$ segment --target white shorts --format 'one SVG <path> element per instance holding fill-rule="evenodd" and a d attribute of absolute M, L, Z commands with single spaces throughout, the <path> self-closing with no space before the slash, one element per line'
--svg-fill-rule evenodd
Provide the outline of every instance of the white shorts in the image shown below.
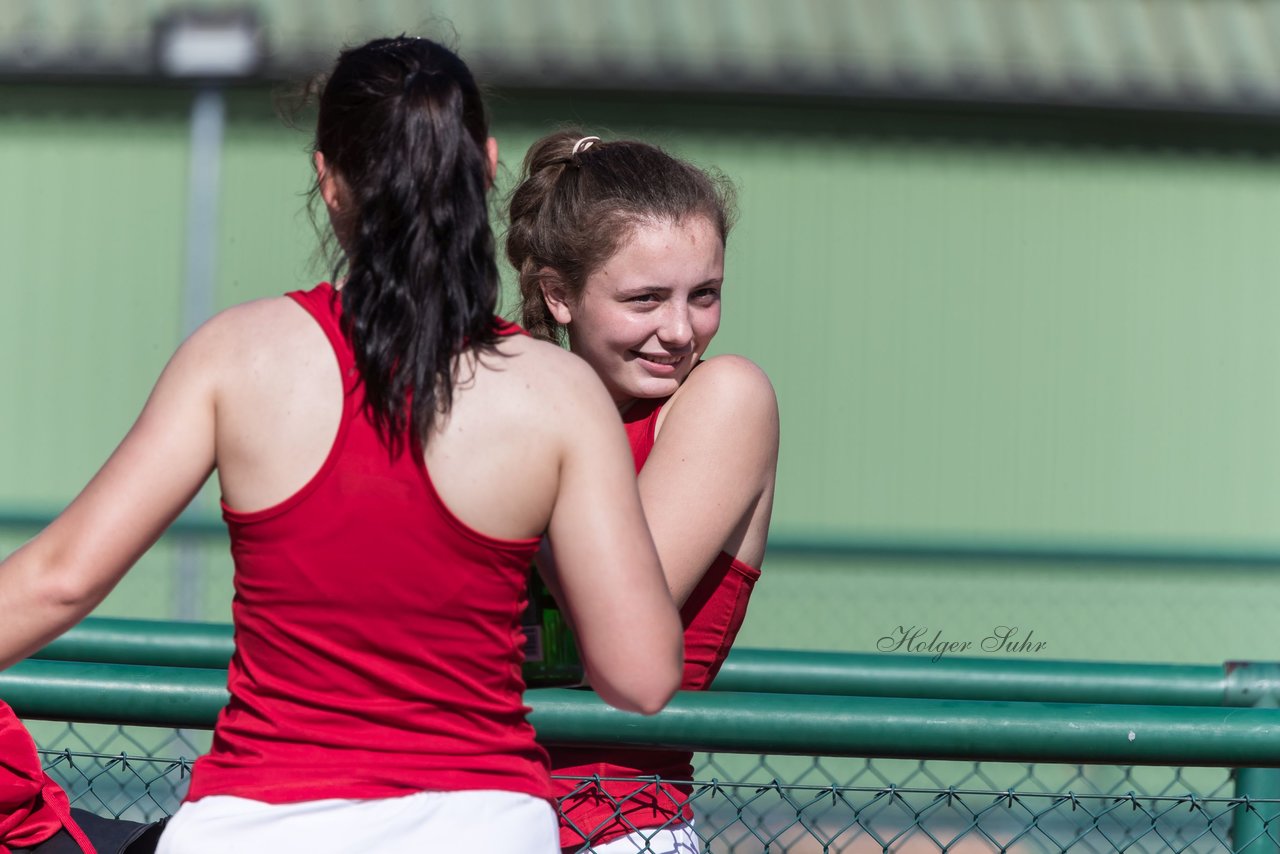
<path fill-rule="evenodd" d="M 655 830 L 639 830 L 620 838 L 582 851 L 592 854 L 698 854 L 701 850 L 699 838 L 694 830 L 692 823 L 681 823 Z"/>
<path fill-rule="evenodd" d="M 485 790 L 477 791 L 421 792 L 401 797 L 370 800 L 329 799 L 277 805 L 231 796 L 212 796 L 182 805 L 169 821 L 159 843 L 156 854 L 280 854 L 295 851 L 311 854 L 350 854 L 354 852 L 467 852 L 471 854 L 559 854 L 558 831 L 554 810 L 547 801 L 515 792 Z"/>

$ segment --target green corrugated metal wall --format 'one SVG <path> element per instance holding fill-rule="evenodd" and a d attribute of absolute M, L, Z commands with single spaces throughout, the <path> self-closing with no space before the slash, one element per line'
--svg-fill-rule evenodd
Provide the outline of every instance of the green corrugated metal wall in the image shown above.
<path fill-rule="evenodd" d="M 731 174 L 741 186 L 742 219 L 730 245 L 724 327 L 715 349 L 748 354 L 769 370 L 783 406 L 783 447 L 774 532 L 1182 545 L 1270 546 L 1280 542 L 1280 292 L 1270 280 L 1280 265 L 1280 162 L 1266 154 L 1146 148 L 1019 140 L 1016 117 L 990 138 L 972 132 L 984 119 L 963 113 L 920 118 L 906 131 L 898 117 L 811 104 L 597 99 L 506 92 L 493 100 L 497 134 L 512 171 L 529 141 L 561 120 L 580 120 L 594 132 L 639 133 Z M 0 88 L 0 253 L 8 260 L 0 319 L 0 507 L 56 508 L 71 498 L 127 428 L 180 334 L 187 97 L 180 90 L 10 87 Z M 870 650 L 899 624 L 924 625 L 969 640 L 1002 623 L 1033 630 L 1055 656 L 1191 660 L 1275 657 L 1267 616 L 1280 604 L 1280 578 L 1256 569 L 870 559 L 851 562 L 791 559 L 770 561 L 742 637 L 749 643 Z M 234 92 L 223 171 L 218 297 L 220 306 L 305 285 L 321 272 L 308 267 L 313 240 L 301 202 L 308 175 L 305 135 L 280 126 L 265 90 Z M 172 597 L 172 553 L 154 554 L 104 607 L 105 614 L 167 615 Z M 225 619 L 230 597 L 225 558 L 211 563 L 203 616 Z"/>

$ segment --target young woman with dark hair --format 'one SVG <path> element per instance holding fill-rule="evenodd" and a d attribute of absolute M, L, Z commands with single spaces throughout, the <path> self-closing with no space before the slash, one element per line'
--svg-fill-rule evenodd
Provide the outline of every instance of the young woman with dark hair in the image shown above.
<path fill-rule="evenodd" d="M 705 689 L 716 675 L 738 631 L 763 557 L 772 505 L 779 435 L 777 402 L 768 379 L 758 367 L 740 356 L 702 357 L 719 327 L 726 238 L 732 224 L 732 193 L 726 183 L 650 145 L 634 141 L 608 141 L 567 130 L 539 140 L 526 156 L 523 181 L 511 195 L 507 255 L 519 275 L 524 323 L 534 335 L 566 343 L 596 370 L 622 415 L 630 439 L 644 508 L 672 596 L 682 607 L 685 648 L 683 690 Z M 691 778 L 691 753 L 618 750 L 553 749 L 552 764 L 562 808 L 561 843 L 565 851 L 680 854 L 698 851 L 686 786 L 615 778 L 658 776 L 667 781 Z M 553 560 L 570 544 L 552 537 Z"/>
<path fill-rule="evenodd" d="M 161 840 L 161 852 L 555 851 L 556 839 L 546 755 L 536 743 L 522 701 L 520 620 L 531 559 L 544 532 L 560 543 L 559 580 L 592 683 L 605 700 L 623 709 L 652 714 L 664 705 L 680 680 L 681 628 L 645 523 L 617 410 L 583 361 L 494 318 L 498 278 L 485 202 L 497 158 L 477 86 L 455 54 L 425 39 L 380 39 L 342 53 L 320 96 L 314 156 L 317 185 L 343 259 L 331 284 L 229 309 L 202 326 L 175 354 L 129 435 L 79 497 L 43 532 L 0 565 L 0 667 L 35 651 L 92 609 L 182 509 L 216 467 L 235 560 L 235 654 L 229 669 L 230 703 L 219 716 L 211 751 L 195 764 L 189 795 Z M 646 631 L 618 633 L 616 625 L 634 620 Z"/>

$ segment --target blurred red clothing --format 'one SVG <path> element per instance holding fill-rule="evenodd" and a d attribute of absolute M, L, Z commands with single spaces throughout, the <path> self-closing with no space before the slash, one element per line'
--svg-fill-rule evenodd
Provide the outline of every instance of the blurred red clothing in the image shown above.
<path fill-rule="evenodd" d="M 32 848 L 65 829 L 86 854 L 97 854 L 94 847 L 72 817 L 68 797 L 60 786 L 43 771 L 33 740 L 23 724 L 8 705 L 0 700 L 0 854 L 9 854 L 12 848 Z"/>

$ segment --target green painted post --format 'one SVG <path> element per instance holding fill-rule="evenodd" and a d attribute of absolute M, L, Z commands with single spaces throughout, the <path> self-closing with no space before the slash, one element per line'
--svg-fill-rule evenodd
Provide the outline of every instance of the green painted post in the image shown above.
<path fill-rule="evenodd" d="M 1248 768 L 1235 769 L 1235 797 L 1250 802 L 1236 807 L 1232 827 L 1233 850 L 1239 854 L 1275 854 L 1280 848 L 1280 768 Z M 1280 664 L 1271 663 L 1228 662 L 1225 666 L 1227 685 L 1224 705 L 1257 708 L 1277 708 L 1280 694 Z"/>
<path fill-rule="evenodd" d="M 1235 770 L 1235 797 L 1243 799 L 1248 796 L 1250 803 L 1236 807 L 1232 829 L 1233 850 L 1241 854 L 1272 854 L 1280 850 L 1280 794 L 1280 769 L 1268 768 L 1241 768 Z"/>

